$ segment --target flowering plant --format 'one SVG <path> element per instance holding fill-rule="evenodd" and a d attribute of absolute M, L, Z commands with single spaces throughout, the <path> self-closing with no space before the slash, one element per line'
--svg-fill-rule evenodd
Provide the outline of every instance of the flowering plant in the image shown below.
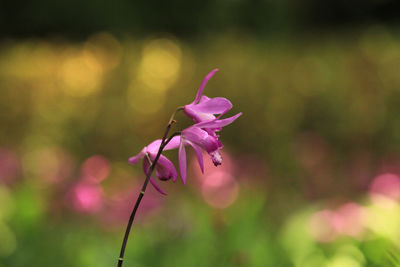
<path fill-rule="evenodd" d="M 209 80 L 219 69 L 215 69 L 207 74 L 198 90 L 195 100 L 191 103 L 182 107 L 178 107 L 171 117 L 164 133 L 163 138 L 154 141 L 144 148 L 136 155 L 129 159 L 129 163 L 136 164 L 142 159 L 143 168 L 146 178 L 129 219 L 122 245 L 120 255 L 118 262 L 118 266 L 122 266 L 125 249 L 132 224 L 137 210 L 143 197 L 149 182 L 154 186 L 156 190 L 162 194 L 166 194 L 158 185 L 152 174 L 155 168 L 156 172 L 156 177 L 160 180 L 167 181 L 171 179 L 175 182 L 177 179 L 177 172 L 173 164 L 168 158 L 161 154 L 163 150 L 179 149 L 179 170 L 183 183 L 186 184 L 186 172 L 187 168 L 186 153 L 185 146 L 191 146 L 195 152 L 201 171 L 204 173 L 203 150 L 209 154 L 214 166 L 222 165 L 222 158 L 219 151 L 223 146 L 217 133 L 222 130 L 222 127 L 229 125 L 243 114 L 239 113 L 229 118 L 221 119 L 232 107 L 231 103 L 228 99 L 221 97 L 210 98 L 202 94 L 205 86 Z M 196 123 L 179 132 L 174 133 L 168 137 L 171 127 L 175 122 L 174 117 L 176 113 L 181 110 Z"/>

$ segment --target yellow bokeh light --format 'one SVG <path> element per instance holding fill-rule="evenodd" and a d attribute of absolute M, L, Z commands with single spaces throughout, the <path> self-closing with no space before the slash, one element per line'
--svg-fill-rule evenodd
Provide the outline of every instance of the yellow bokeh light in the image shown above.
<path fill-rule="evenodd" d="M 101 65 L 95 56 L 88 50 L 84 50 L 79 52 L 73 52 L 69 53 L 59 69 L 59 75 L 60 79 L 63 84 L 63 88 L 66 93 L 72 96 L 82 97 L 87 96 L 97 91 L 100 87 L 102 80 L 103 69 Z"/>
<path fill-rule="evenodd" d="M 169 88 L 179 77 L 181 66 L 181 50 L 178 44 L 168 39 L 157 39 L 151 41 L 144 46 L 142 53 L 142 59 L 139 67 L 138 78 L 141 82 L 151 89 L 156 90 L 163 91 Z"/>

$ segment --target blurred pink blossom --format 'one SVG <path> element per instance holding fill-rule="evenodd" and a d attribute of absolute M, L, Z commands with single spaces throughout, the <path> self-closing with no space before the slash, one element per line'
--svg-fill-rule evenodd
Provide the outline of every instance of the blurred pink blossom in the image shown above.
<path fill-rule="evenodd" d="M 16 154 L 12 151 L 4 148 L 0 148 L 0 182 L 2 182 L 8 184 L 12 183 L 19 176 L 20 172 L 20 162 Z"/>
<path fill-rule="evenodd" d="M 204 164 L 204 176 L 196 161 L 195 160 L 191 160 L 191 168 L 194 174 L 197 181 L 201 183 L 204 181 L 204 177 L 213 173 L 216 171 L 221 172 L 226 172 L 232 175 L 235 173 L 235 166 L 233 163 L 231 155 L 225 150 L 220 152 L 222 157 L 224 158 L 224 164 L 221 165 L 216 168 L 214 166 L 212 161 L 205 161 Z M 207 156 L 207 152 L 203 152 L 203 156 Z"/>
<path fill-rule="evenodd" d="M 217 168 L 214 168 L 212 161 L 205 161 L 204 175 L 196 164 L 195 160 L 192 159 L 191 166 L 199 188 L 201 188 L 201 193 L 207 204 L 215 208 L 221 208 L 219 209 L 227 208 L 235 202 L 239 194 L 239 184 L 236 179 L 235 174 L 236 172 L 234 168 L 235 166 L 229 153 L 223 150 L 222 155 L 224 158 L 224 163 Z"/>
<path fill-rule="evenodd" d="M 336 212 L 338 219 L 338 223 L 336 227 L 337 232 L 341 234 L 350 236 L 355 237 L 359 236 L 364 230 L 364 221 L 365 217 L 364 212 L 364 208 L 356 203 L 351 202 L 345 204 L 338 208 Z"/>
<path fill-rule="evenodd" d="M 355 203 L 351 202 L 345 204 L 341 206 L 336 210 L 332 210 L 326 209 L 315 213 L 311 216 L 309 224 L 309 229 L 312 237 L 316 240 L 320 242 L 330 242 L 336 239 L 338 236 L 345 235 L 353 237 L 359 237 L 363 233 L 364 227 L 364 209 L 359 205 Z"/>
<path fill-rule="evenodd" d="M 208 204 L 213 207 L 223 209 L 228 207 L 233 204 L 236 200 L 238 196 L 239 192 L 239 186 L 237 182 L 232 175 L 227 172 L 220 171 L 216 171 L 210 174 L 204 176 L 204 180 L 202 186 L 202 193 L 203 197 Z"/>
<path fill-rule="evenodd" d="M 104 201 L 103 198 L 104 194 L 102 189 L 100 185 L 88 182 L 82 181 L 76 184 L 70 191 L 69 195 L 73 209 L 79 212 L 86 213 L 95 213 L 101 210 Z"/>
<path fill-rule="evenodd" d="M 90 157 L 83 163 L 82 169 L 81 167 L 83 178 L 94 183 L 99 183 L 105 179 L 107 178 L 110 173 L 111 167 L 108 159 L 103 156 L 99 155 L 95 155 Z"/>
<path fill-rule="evenodd" d="M 377 175 L 379 176 L 375 177 L 370 187 L 370 195 L 373 201 L 377 196 L 383 196 L 391 199 L 396 201 L 399 200 L 400 194 L 400 179 L 398 175 L 390 173 L 384 173 L 386 174 Z"/>

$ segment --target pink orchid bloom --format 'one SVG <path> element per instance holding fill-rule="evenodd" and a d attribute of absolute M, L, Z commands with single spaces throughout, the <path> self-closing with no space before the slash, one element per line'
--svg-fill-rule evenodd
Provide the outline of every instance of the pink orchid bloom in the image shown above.
<path fill-rule="evenodd" d="M 210 98 L 204 95 L 202 95 L 204 88 L 207 83 L 211 78 L 219 69 L 215 69 L 208 74 L 207 74 L 198 90 L 195 100 L 190 104 L 184 106 L 184 112 L 188 117 L 192 118 L 195 123 L 198 123 L 204 121 L 209 121 L 215 119 L 215 114 L 220 114 L 220 117 L 232 108 L 231 102 L 227 99 L 222 97 L 218 97 Z"/>
<path fill-rule="evenodd" d="M 156 157 L 161 144 L 161 140 L 159 139 L 154 141 L 147 146 L 142 149 L 141 152 L 134 156 L 129 159 L 129 163 L 134 164 L 138 163 L 141 158 L 143 158 L 143 169 L 146 175 L 149 171 L 150 167 L 152 163 Z M 173 163 L 166 157 L 161 154 L 155 167 L 156 171 L 156 175 L 160 180 L 165 181 L 171 179 L 175 182 L 177 178 L 177 173 Z M 177 149 L 180 143 L 180 136 L 176 136 L 165 146 L 164 150 Z M 150 176 L 150 181 L 157 191 L 158 191 L 162 194 L 167 195 L 157 184 L 154 178 Z"/>
<path fill-rule="evenodd" d="M 221 129 L 225 126 L 228 125 L 238 118 L 243 113 L 239 113 L 231 117 L 221 120 L 217 118 L 213 120 L 209 121 L 200 122 L 189 127 L 185 129 L 181 132 L 181 135 L 179 147 L 179 164 L 181 177 L 185 185 L 186 182 L 186 172 L 187 168 L 186 155 L 185 145 L 189 145 L 193 147 L 202 172 L 204 172 L 204 166 L 202 152 L 203 148 L 210 156 L 215 166 L 222 165 L 222 158 L 218 150 L 223 147 L 222 143 L 218 139 L 218 135 L 215 134 L 215 130 L 209 130 L 212 129 Z"/>

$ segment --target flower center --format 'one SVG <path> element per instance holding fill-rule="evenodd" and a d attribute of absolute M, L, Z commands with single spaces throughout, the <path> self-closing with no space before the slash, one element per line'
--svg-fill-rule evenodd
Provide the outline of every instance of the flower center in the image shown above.
<path fill-rule="evenodd" d="M 214 165 L 217 166 L 222 164 L 222 157 L 218 151 L 219 150 L 215 150 L 215 151 L 209 153 L 209 155 L 210 155 Z"/>

